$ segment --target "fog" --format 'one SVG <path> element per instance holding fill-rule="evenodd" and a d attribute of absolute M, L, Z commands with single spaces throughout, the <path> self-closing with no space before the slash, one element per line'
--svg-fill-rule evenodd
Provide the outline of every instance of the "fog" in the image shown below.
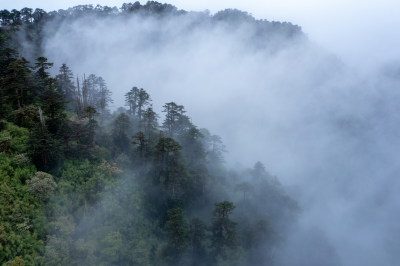
<path fill-rule="evenodd" d="M 328 249 L 337 256 L 342 265 L 396 265 L 399 260 L 399 196 L 400 182 L 397 176 L 400 164 L 397 154 L 399 145 L 399 69 L 395 61 L 366 70 L 360 61 L 360 68 L 346 65 L 346 58 L 341 58 L 301 36 L 289 39 L 285 34 L 254 38 L 254 31 L 247 23 L 232 27 L 222 24 L 218 26 L 198 22 L 198 18 L 206 14 L 190 13 L 188 15 L 161 19 L 134 17 L 128 20 L 87 18 L 65 23 L 55 31 L 51 27 L 43 47 L 44 55 L 58 67 L 64 62 L 78 75 L 93 73 L 104 78 L 113 92 L 114 108 L 124 105 L 124 94 L 133 86 L 144 87 L 152 97 L 155 110 L 160 111 L 164 103 L 174 101 L 184 106 L 195 125 L 206 128 L 222 137 L 228 149 L 226 159 L 228 167 L 251 166 L 257 161 L 264 162 L 268 171 L 276 175 L 299 204 L 302 210 L 299 222 L 287 235 L 288 241 L 280 256 L 282 265 L 319 265 L 330 258 L 324 257 L 319 238 L 330 244 Z"/>

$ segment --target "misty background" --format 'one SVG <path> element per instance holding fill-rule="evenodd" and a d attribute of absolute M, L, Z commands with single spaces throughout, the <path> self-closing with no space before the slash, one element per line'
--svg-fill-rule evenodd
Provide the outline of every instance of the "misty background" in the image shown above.
<path fill-rule="evenodd" d="M 227 8 L 236 8 L 248 12 L 258 19 L 267 19 L 271 21 L 288 21 L 301 26 L 312 41 L 316 43 L 322 48 L 340 55 L 342 60 L 359 68 L 371 69 L 400 56 L 397 48 L 400 44 L 400 39 L 397 31 L 400 21 L 397 11 L 400 7 L 400 3 L 395 0 L 372 0 L 368 1 L 354 0 L 349 1 L 343 0 L 305 0 L 301 1 L 293 0 L 249 0 L 245 1 L 233 0 L 222 0 L 218 1 L 206 0 L 197 1 L 189 0 L 172 0 L 168 3 L 185 10 L 203 11 L 210 10 L 212 14 Z M 91 0 L 86 1 L 78 0 L 59 1 L 35 0 L 34 4 L 47 11 L 66 9 L 72 6 L 89 4 L 115 6 L 119 7 L 126 1 L 122 0 L 101 0 L 97 1 Z M 1 8 L 12 9 L 19 9 L 32 5 L 32 1 L 22 0 L 16 0 L 12 1 L 0 0 Z"/>
<path fill-rule="evenodd" d="M 229 149 L 225 160 L 230 167 L 245 167 L 261 160 L 269 171 L 277 176 L 293 197 L 298 201 L 302 210 L 298 226 L 288 233 L 288 242 L 280 257 L 283 265 L 309 265 L 310 257 L 320 262 L 318 255 L 323 253 L 309 247 L 318 247 L 319 238 L 326 240 L 343 265 L 396 265 L 399 260 L 399 181 L 397 176 L 400 162 L 397 155 L 399 144 L 399 64 L 394 58 L 384 63 L 385 55 L 365 69 L 365 60 L 347 62 L 347 59 L 328 51 L 302 35 L 290 39 L 284 34 L 267 38 L 268 42 L 259 44 L 254 42 L 254 32 L 243 22 L 233 29 L 222 24 L 217 27 L 198 23 L 198 18 L 208 14 L 195 12 L 182 16 L 160 19 L 133 17 L 128 20 L 85 18 L 62 24 L 56 30 L 49 25 L 47 38 L 42 45 L 43 54 L 58 66 L 65 62 L 80 77 L 87 72 L 104 77 L 113 93 L 114 106 L 122 106 L 125 93 L 133 86 L 144 87 L 152 96 L 154 109 L 159 112 L 164 102 L 174 101 L 185 106 L 194 123 L 220 135 Z M 28 44 L 25 48 L 28 54 L 31 48 Z"/>

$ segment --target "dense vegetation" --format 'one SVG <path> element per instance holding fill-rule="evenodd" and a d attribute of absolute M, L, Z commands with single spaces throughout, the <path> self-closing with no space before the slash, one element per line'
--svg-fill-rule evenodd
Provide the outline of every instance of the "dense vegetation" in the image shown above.
<path fill-rule="evenodd" d="M 284 240 L 283 229 L 293 220 L 297 210 L 296 203 L 286 195 L 276 178 L 269 174 L 259 161 L 250 169 L 233 171 L 226 168 L 223 157 L 225 148 L 220 137 L 194 125 L 183 106 L 172 101 L 163 105 L 163 115 L 154 112 L 150 96 L 145 89 L 136 87 L 126 88 L 126 106 L 110 112 L 111 94 L 104 79 L 93 74 L 75 79 L 72 71 L 64 64 L 59 67 L 58 75 L 52 76 L 49 71 L 54 65 L 39 53 L 43 27 L 51 22 L 56 25 L 62 21 L 84 16 L 115 17 L 136 15 L 151 16 L 181 15 L 185 13 L 172 6 L 151 1 L 146 4 L 124 4 L 121 9 L 97 6 L 83 6 L 47 13 L 40 9 L 0 10 L 0 260 L 3 265 L 248 265 L 273 264 L 274 251 Z M 240 21 L 256 25 L 259 34 L 284 30 L 289 35 L 300 34 L 299 28 L 287 23 L 274 23 L 256 20 L 246 13 L 235 10 L 226 10 L 209 17 L 205 12 L 203 20 L 235 26 Z M 18 41 L 21 34 L 28 36 L 34 47 L 24 59 L 20 54 L 23 44 Z"/>

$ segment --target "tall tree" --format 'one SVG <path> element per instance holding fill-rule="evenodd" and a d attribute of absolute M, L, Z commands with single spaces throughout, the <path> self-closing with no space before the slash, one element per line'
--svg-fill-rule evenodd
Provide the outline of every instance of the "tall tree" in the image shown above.
<path fill-rule="evenodd" d="M 125 94 L 125 102 L 128 107 L 129 105 L 129 114 L 133 115 L 134 117 L 136 114 L 136 112 L 138 104 L 139 92 L 140 90 L 136 87 L 132 87 L 132 88 L 129 92 Z"/>
<path fill-rule="evenodd" d="M 142 87 L 139 91 L 137 105 L 137 116 L 139 120 L 140 121 L 141 121 L 143 112 L 145 109 L 145 107 L 149 105 L 151 100 L 149 95 Z"/>
<path fill-rule="evenodd" d="M 144 113 L 143 118 L 142 124 L 143 122 L 143 129 L 145 136 L 146 134 L 147 139 L 152 140 L 154 139 L 158 128 L 158 123 L 157 118 L 158 120 L 158 115 L 155 113 L 151 107 L 148 107 Z"/>
<path fill-rule="evenodd" d="M 72 104 L 74 103 L 74 95 L 75 87 L 73 83 L 73 74 L 72 72 L 66 64 L 62 64 L 62 65 L 59 69 L 59 74 L 56 76 L 57 84 L 59 90 L 63 95 L 68 103 L 69 109 L 73 110 Z"/>
<path fill-rule="evenodd" d="M 50 69 L 53 65 L 54 64 L 47 61 L 49 60 L 45 57 L 41 57 L 43 56 L 36 58 L 35 66 L 34 67 L 36 71 L 35 74 L 37 81 L 39 85 L 39 92 L 41 92 L 45 86 L 49 85 L 48 80 L 48 79 L 50 76 L 48 69 Z"/>
<path fill-rule="evenodd" d="M 170 103 L 167 103 L 163 106 L 164 108 L 163 112 L 165 112 L 165 119 L 163 123 L 163 127 L 167 132 L 167 133 L 170 137 L 174 137 L 178 134 L 182 133 L 193 126 L 190 121 L 188 117 L 183 113 L 187 112 L 184 110 L 184 106 L 180 105 L 177 105 L 177 104 L 173 102 L 168 102 Z"/>
<path fill-rule="evenodd" d="M 205 261 L 206 251 L 206 247 L 205 242 L 207 238 L 207 226 L 203 221 L 198 218 L 194 218 L 190 221 L 188 231 L 188 238 L 189 244 L 191 251 L 191 255 L 192 259 L 191 264 L 194 265 L 201 265 L 203 264 L 201 263 Z"/>
<path fill-rule="evenodd" d="M 168 217 L 169 218 L 166 223 L 166 228 L 168 233 L 170 237 L 170 244 L 175 252 L 179 254 L 183 252 L 184 248 L 187 246 L 188 236 L 188 227 L 187 223 L 184 218 L 183 211 L 181 208 L 174 208 L 167 211 Z"/>
<path fill-rule="evenodd" d="M 25 58 L 21 58 L 10 63 L 4 72 L 2 80 L 1 92 L 2 96 L 2 102 L 10 104 L 13 110 L 21 107 L 32 102 L 33 99 L 32 90 L 31 68 L 28 66 L 29 62 Z"/>
<path fill-rule="evenodd" d="M 38 170 L 48 171 L 55 168 L 58 162 L 62 155 L 61 145 L 52 135 L 45 126 L 41 125 L 37 125 L 30 133 L 29 137 L 29 141 L 30 147 L 28 153 Z"/>
<path fill-rule="evenodd" d="M 215 204 L 215 208 L 213 214 L 211 229 L 212 233 L 211 243 L 213 248 L 215 258 L 219 257 L 225 258 L 226 253 L 226 249 L 234 247 L 235 243 L 236 233 L 236 223 L 230 220 L 229 215 L 234 211 L 235 207 L 233 203 L 228 201 L 224 201 Z"/>
<path fill-rule="evenodd" d="M 135 157 L 142 163 L 146 163 L 151 154 L 151 140 L 147 139 L 145 134 L 141 131 L 132 136 L 133 140 L 132 142 L 135 146 L 134 154 L 136 155 Z"/>
<path fill-rule="evenodd" d="M 61 93 L 56 90 L 55 79 L 48 78 L 49 85 L 45 87 L 44 91 L 40 96 L 40 104 L 43 110 L 44 114 L 47 118 L 47 122 L 48 130 L 53 134 L 57 134 L 59 129 L 65 121 L 66 115 L 64 112 L 65 101 Z"/>
<path fill-rule="evenodd" d="M 108 112 L 108 108 L 109 106 L 113 101 L 111 97 L 111 92 L 108 88 L 105 81 L 102 77 L 98 77 L 96 80 L 96 83 L 98 87 L 98 96 L 97 103 L 96 105 L 101 114 L 104 115 Z"/>
<path fill-rule="evenodd" d="M 181 156 L 180 151 L 183 148 L 174 139 L 167 137 L 161 137 L 155 147 L 155 167 L 154 167 L 156 183 L 161 184 L 164 190 L 165 196 L 165 200 L 179 201 L 184 199 L 184 195 L 188 193 L 191 181 L 181 160 Z"/>
<path fill-rule="evenodd" d="M 113 123 L 113 130 L 112 128 L 113 136 L 113 140 L 116 147 L 116 149 L 113 153 L 129 152 L 130 142 L 129 134 L 130 136 L 131 126 L 129 116 L 128 117 L 125 113 L 121 113 L 121 114 L 117 116 Z"/>

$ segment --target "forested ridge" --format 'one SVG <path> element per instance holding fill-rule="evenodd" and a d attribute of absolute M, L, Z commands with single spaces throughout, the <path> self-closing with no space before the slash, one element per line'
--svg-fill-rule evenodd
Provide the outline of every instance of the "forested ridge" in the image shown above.
<path fill-rule="evenodd" d="M 270 174 L 260 162 L 247 169 L 230 169 L 225 165 L 224 154 L 229 148 L 224 145 L 221 137 L 194 125 L 183 103 L 168 102 L 164 104 L 162 113 L 155 113 L 150 94 L 145 89 L 135 84 L 125 90 L 125 107 L 111 108 L 113 97 L 105 79 L 96 74 L 74 73 L 65 63 L 57 67 L 42 55 L 43 29 L 51 23 L 53 31 L 64 21 L 87 16 L 91 16 L 123 19 L 130 16 L 178 16 L 188 13 L 173 6 L 151 1 L 144 5 L 139 3 L 125 4 L 119 9 L 99 6 L 82 6 L 47 13 L 42 9 L 0 10 L 1 27 L 0 32 L 0 261 L 2 265 L 274 265 L 274 253 L 285 242 L 284 229 L 293 222 L 299 209 L 295 201 L 286 194 L 276 177 Z M 302 35 L 300 28 L 291 24 L 256 20 L 249 14 L 236 10 L 224 10 L 212 16 L 205 12 L 200 14 L 195 23 L 222 24 L 234 28 L 239 23 L 248 23 L 256 28 L 255 32 L 264 42 L 255 42 L 255 46 L 266 45 L 273 34 Z M 24 49 L 28 40 L 31 49 Z"/>

